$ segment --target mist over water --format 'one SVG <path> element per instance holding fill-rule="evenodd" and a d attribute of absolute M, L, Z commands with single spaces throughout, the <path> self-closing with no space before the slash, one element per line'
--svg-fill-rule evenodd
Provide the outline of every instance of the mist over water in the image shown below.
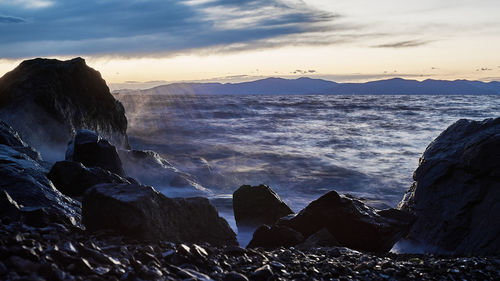
<path fill-rule="evenodd" d="M 181 171 L 192 174 L 203 186 L 213 192 L 216 204 L 222 213 L 232 215 L 230 199 L 233 191 L 243 184 L 268 184 L 297 212 L 310 202 L 331 189 L 366 198 L 368 203 L 379 208 L 396 206 L 412 182 L 412 174 L 418 164 L 419 158 L 429 143 L 451 124 L 461 118 L 480 120 L 500 116 L 500 99 L 496 96 L 346 96 L 328 95 L 289 95 L 283 96 L 265 95 L 193 96 L 117 96 L 124 104 L 129 122 L 128 132 L 132 147 L 139 149 L 154 149 Z"/>

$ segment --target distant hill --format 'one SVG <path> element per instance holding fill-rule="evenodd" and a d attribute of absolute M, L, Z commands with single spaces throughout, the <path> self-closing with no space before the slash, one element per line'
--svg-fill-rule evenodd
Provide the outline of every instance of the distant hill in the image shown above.
<path fill-rule="evenodd" d="M 296 79 L 268 78 L 249 82 L 237 83 L 176 83 L 159 86 L 145 90 L 123 90 L 115 91 L 115 95 L 128 94 L 159 95 L 209 95 L 242 94 L 274 94 L 278 95 L 297 94 L 330 94 L 353 95 L 444 95 L 485 95 L 500 94 L 500 82 L 488 82 L 461 80 L 450 81 L 446 80 L 434 80 L 430 79 L 422 81 L 412 80 L 397 78 L 360 83 L 340 83 L 319 79 L 315 79 L 303 77 Z"/>

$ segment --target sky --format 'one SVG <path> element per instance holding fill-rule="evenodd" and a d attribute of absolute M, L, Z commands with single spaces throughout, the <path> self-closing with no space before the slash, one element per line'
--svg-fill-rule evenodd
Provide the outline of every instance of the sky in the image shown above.
<path fill-rule="evenodd" d="M 135 87 L 181 81 L 206 81 L 235 82 L 253 80 L 264 77 L 277 77 L 292 78 L 304 76 L 344 82 L 348 81 L 357 82 L 397 77 L 421 80 L 428 79 L 466 79 L 487 81 L 500 80 L 500 0 L 422 0 L 418 1 L 392 0 L 192 0 L 180 1 L 158 0 L 0 0 L 0 76 L 12 69 L 23 60 L 38 57 L 68 59 L 77 56 L 84 57 L 90 66 L 100 71 L 107 82 L 118 87 Z"/>

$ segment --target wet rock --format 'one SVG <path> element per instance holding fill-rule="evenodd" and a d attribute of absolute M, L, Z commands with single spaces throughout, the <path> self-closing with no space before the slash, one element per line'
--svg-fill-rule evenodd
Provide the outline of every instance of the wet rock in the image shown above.
<path fill-rule="evenodd" d="M 312 202 L 298 214 L 294 217 L 287 221 L 281 221 L 282 224 L 290 227 L 308 237 L 324 228 L 328 230 L 342 246 L 357 250 L 373 252 L 388 252 L 396 242 L 407 233 L 410 226 L 413 221 L 413 217 L 405 212 L 394 209 L 390 211 L 379 213 L 374 209 L 365 205 L 360 201 L 353 198 L 339 195 L 336 191 L 331 191 Z"/>
<path fill-rule="evenodd" d="M 150 150 L 117 150 L 122 161 L 124 169 L 128 176 L 138 179 L 141 183 L 159 188 L 173 188 L 172 193 L 175 193 L 175 189 L 182 188 L 182 193 L 189 192 L 194 195 L 208 194 L 208 191 L 194 179 L 191 175 L 181 172 L 168 161 L 155 152 Z"/>
<path fill-rule="evenodd" d="M 244 275 L 240 273 L 233 271 L 228 273 L 224 276 L 223 281 L 248 281 L 249 279 Z"/>
<path fill-rule="evenodd" d="M 10 147 L 26 155 L 32 159 L 38 162 L 42 161 L 41 154 L 33 148 L 27 145 L 20 137 L 17 131 L 16 131 L 10 126 L 6 123 L 0 120 L 0 143 Z"/>
<path fill-rule="evenodd" d="M 251 275 L 251 280 L 260 281 L 266 281 L 273 276 L 273 272 L 270 266 L 269 265 L 265 265 L 255 270 Z"/>
<path fill-rule="evenodd" d="M 311 235 L 303 242 L 297 245 L 296 247 L 300 249 L 308 249 L 316 247 L 331 247 L 340 246 L 340 244 L 332 234 L 325 228 L 324 228 Z"/>
<path fill-rule="evenodd" d="M 268 249 L 276 248 L 281 246 L 285 247 L 289 247 L 294 246 L 299 243 L 303 241 L 304 237 L 301 233 L 295 230 L 288 227 L 282 226 L 275 226 L 261 225 L 254 233 L 252 239 L 246 248 L 253 248 L 260 247 Z"/>
<path fill-rule="evenodd" d="M 398 207 L 413 214 L 417 218 L 409 233 L 408 238 L 426 251 L 438 253 L 473 254 L 498 254 L 500 250 L 500 203 L 500 184 L 500 118 L 481 121 L 459 120 L 444 131 L 427 147 L 413 176 L 415 181 Z"/>
<path fill-rule="evenodd" d="M 89 168 L 85 167 L 82 163 L 69 161 L 61 161 L 54 164 L 47 176 L 53 183 L 57 189 L 67 196 L 83 196 L 86 190 L 95 185 L 101 183 L 131 183 L 118 175 L 98 167 Z"/>
<path fill-rule="evenodd" d="M 184 242 L 199 243 L 206 242 L 216 245 L 226 245 L 237 244 L 235 234 L 224 219 L 219 217 L 215 207 L 205 198 L 168 198 L 151 187 L 132 184 L 101 184 L 93 187 L 85 196 L 82 204 L 83 222 L 89 230 L 98 230 L 105 229 L 112 230 L 119 234 L 143 240 L 166 240 L 176 242 Z"/>
<path fill-rule="evenodd" d="M 23 206 L 22 210 L 27 217 L 35 210 L 43 210 L 49 214 L 48 219 L 53 222 L 59 222 L 72 225 L 74 224 L 78 225 L 80 220 L 80 208 L 79 203 L 64 195 L 55 189 L 51 182 L 46 176 L 47 170 L 41 164 L 30 157 L 6 145 L 0 144 L 0 160 L 2 164 L 0 167 L 0 177 L 2 180 L 2 187 L 17 204 Z"/>
<path fill-rule="evenodd" d="M 12 199 L 8 193 L 4 190 L 0 190 L 0 216 L 3 220 L 7 218 L 11 221 L 15 221 L 19 219 L 21 214 L 20 206 L 18 205 L 16 201 Z"/>
<path fill-rule="evenodd" d="M 31 144 L 44 154 L 52 150 L 54 145 L 63 148 L 78 129 L 85 128 L 95 130 L 119 147 L 129 147 L 126 133 L 127 123 L 123 106 L 111 95 L 105 82 L 97 71 L 87 66 L 82 57 L 66 61 L 61 61 L 53 59 L 36 59 L 24 61 L 12 71 L 0 78 L 0 117 L 18 130 L 25 141 Z"/>
<path fill-rule="evenodd" d="M 270 187 L 263 185 L 255 186 L 243 185 L 233 193 L 233 207 L 235 219 L 238 227 L 245 226 L 258 226 L 262 224 L 272 225 L 281 217 L 294 213 Z"/>
<path fill-rule="evenodd" d="M 65 159 L 69 161 L 79 162 L 88 167 L 99 167 L 109 171 L 120 176 L 125 176 L 125 173 L 123 169 L 122 164 L 117 152 L 116 147 L 111 144 L 105 139 L 104 139 L 98 134 L 90 130 L 80 129 L 72 140 L 68 146 Z"/>

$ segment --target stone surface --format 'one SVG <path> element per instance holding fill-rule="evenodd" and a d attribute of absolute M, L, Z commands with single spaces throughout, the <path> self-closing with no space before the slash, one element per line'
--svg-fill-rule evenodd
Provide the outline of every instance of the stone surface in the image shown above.
<path fill-rule="evenodd" d="M 143 186 L 135 184 L 101 184 L 93 187 L 85 196 L 82 203 L 83 223 L 90 230 L 100 230 L 107 229 L 126 236 L 144 240 L 167 240 L 177 242 L 188 242 L 197 243 L 208 242 L 214 245 L 232 245 L 237 244 L 235 234 L 224 219 L 219 216 L 214 206 L 209 203 L 208 199 L 199 197 L 191 198 L 168 198 L 149 186 Z"/>
<path fill-rule="evenodd" d="M 281 247 L 290 247 L 294 246 L 303 241 L 304 237 L 301 233 L 292 229 L 288 227 L 282 226 L 275 226 L 261 225 L 254 233 L 252 239 L 246 248 L 254 248 L 259 247 L 267 249 L 271 249 Z"/>
<path fill-rule="evenodd" d="M 409 240 L 418 244 L 422 249 L 431 252 L 465 254 L 500 254 L 500 175 L 500 118 L 481 121 L 459 120 L 444 131 L 427 147 L 420 160 L 419 166 L 414 173 L 415 181 L 398 207 L 413 214 L 417 218 L 408 235 Z"/>
<path fill-rule="evenodd" d="M 108 139 L 114 144 L 120 147 L 129 147 L 126 133 L 127 123 L 123 106 L 110 94 L 109 89 L 99 72 L 87 66 L 84 59 L 78 58 L 66 61 L 61 61 L 53 59 L 39 59 L 25 60 L 17 67 L 0 78 L 0 118 L 12 125 L 29 144 L 35 147 L 44 154 L 49 153 L 53 148 L 53 144 L 63 148 L 78 129 L 84 128 L 94 130 Z"/>
<path fill-rule="evenodd" d="M 47 176 L 53 183 L 56 188 L 65 195 L 74 197 L 83 196 L 86 190 L 95 185 L 101 183 L 130 183 L 129 181 L 117 175 L 98 167 L 88 168 L 79 162 L 65 161 L 59 161 L 54 164 Z"/>
<path fill-rule="evenodd" d="M 287 220 L 281 220 L 280 224 L 290 227 L 301 233 L 304 237 L 308 237 L 324 228 L 328 230 L 342 246 L 348 247 L 352 249 L 371 252 L 388 252 L 396 242 L 402 237 L 407 234 L 409 228 L 413 220 L 412 216 L 401 211 L 394 209 L 380 212 L 375 209 L 365 205 L 360 201 L 352 197 L 340 195 L 335 191 L 331 191 L 311 203 L 294 217 Z"/>
<path fill-rule="evenodd" d="M 303 242 L 297 245 L 296 247 L 300 249 L 309 249 L 317 247 L 330 247 L 341 246 L 340 244 L 332 234 L 325 228 L 324 228 L 311 235 Z"/>
<path fill-rule="evenodd" d="M 101 138 L 99 134 L 89 130 L 81 129 L 76 134 L 74 138 L 68 145 L 66 152 L 66 160 L 70 161 L 79 162 L 88 167 L 99 167 L 121 176 L 125 176 L 121 161 L 118 155 L 116 147 L 111 144 L 105 139 Z"/>
<path fill-rule="evenodd" d="M 262 224 L 272 225 L 281 217 L 294 213 L 270 187 L 263 185 L 255 186 L 243 185 L 233 193 L 233 207 L 235 219 L 238 227 L 245 226 L 258 226 Z"/>
<path fill-rule="evenodd" d="M 14 130 L 11 126 L 4 122 L 0 120 L 0 143 L 10 147 L 19 152 L 25 154 L 34 160 L 40 162 L 42 161 L 41 155 L 33 148 L 27 145 L 20 137 L 17 131 Z"/>

